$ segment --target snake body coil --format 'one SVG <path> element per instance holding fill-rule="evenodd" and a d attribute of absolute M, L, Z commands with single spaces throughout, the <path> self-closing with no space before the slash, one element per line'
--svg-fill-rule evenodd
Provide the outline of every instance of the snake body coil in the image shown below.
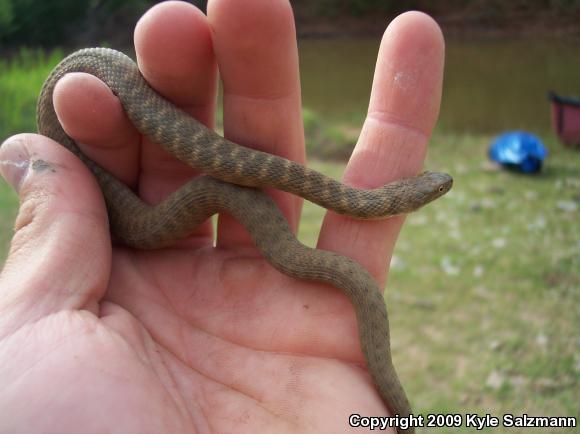
<path fill-rule="evenodd" d="M 413 211 L 444 194 L 452 187 L 450 175 L 426 172 L 418 176 L 394 182 L 374 190 L 361 190 L 349 187 L 292 161 L 237 145 L 216 134 L 160 96 L 145 82 L 134 62 L 123 54 L 110 49 L 96 48 L 77 51 L 66 58 L 51 72 L 42 89 L 37 106 L 38 131 L 67 147 L 92 170 L 102 190 L 107 205 L 112 232 L 125 244 L 138 248 L 160 248 L 188 235 L 198 225 L 215 213 L 229 213 L 242 223 L 261 252 L 275 268 L 292 277 L 328 283 L 341 289 L 351 300 L 357 316 L 361 346 L 370 372 L 384 401 L 392 413 L 403 417 L 411 414 L 410 406 L 391 362 L 388 317 L 383 298 L 376 283 L 368 272 L 352 260 L 331 252 L 308 248 L 298 241 L 271 197 L 253 187 L 274 187 L 300 196 L 336 212 L 359 218 L 382 218 Z M 140 132 L 189 165 L 209 175 L 195 178 L 156 206 L 150 206 L 141 201 L 131 190 L 83 154 L 75 143 L 64 131 L 57 119 L 52 100 L 54 87 L 59 79 L 69 72 L 88 72 L 105 82 L 119 99 L 128 116 Z"/>

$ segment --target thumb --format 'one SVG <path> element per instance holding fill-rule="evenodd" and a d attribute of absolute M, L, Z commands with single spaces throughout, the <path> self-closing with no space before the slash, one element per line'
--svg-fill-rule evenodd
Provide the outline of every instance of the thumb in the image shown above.
<path fill-rule="evenodd" d="M 16 220 L 8 257 L 0 276 L 0 336 L 24 325 L 57 311 L 83 308 L 96 311 L 98 301 L 103 295 L 108 281 L 111 258 L 111 247 L 105 206 L 97 184 L 89 170 L 70 152 L 49 138 L 33 134 L 21 134 L 8 139 L 0 146 L 0 173 L 19 195 L 20 207 Z"/>

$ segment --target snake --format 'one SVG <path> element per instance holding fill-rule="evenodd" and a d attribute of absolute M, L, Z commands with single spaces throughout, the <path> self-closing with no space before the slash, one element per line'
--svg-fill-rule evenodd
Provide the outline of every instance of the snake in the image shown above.
<path fill-rule="evenodd" d="M 411 406 L 394 368 L 391 356 L 389 322 L 384 299 L 377 283 L 366 269 L 351 259 L 333 252 L 308 247 L 299 242 L 282 213 L 273 200 L 262 188 L 271 187 L 294 194 L 337 213 L 360 219 L 379 219 L 411 212 L 445 194 L 452 187 L 453 179 L 447 173 L 429 172 L 391 182 L 379 188 L 367 190 L 350 187 L 301 164 L 231 142 L 205 126 L 164 98 L 148 85 L 134 61 L 123 53 L 107 48 L 90 48 L 77 51 L 64 58 L 50 73 L 41 90 L 37 104 L 37 125 L 39 133 L 53 139 L 77 156 L 93 173 L 102 191 L 108 213 L 110 230 L 118 242 L 137 249 L 156 249 L 167 247 L 190 234 L 198 226 L 216 213 L 228 213 L 244 226 L 259 251 L 273 267 L 293 278 L 329 284 L 339 289 L 350 299 L 356 314 L 361 349 L 369 372 L 382 400 L 393 415 L 406 418 L 411 415 Z M 102 80 L 119 100 L 128 117 L 139 132 L 185 163 L 204 173 L 186 183 L 157 205 L 144 203 L 135 192 L 85 155 L 74 140 L 65 132 L 58 119 L 53 104 L 53 90 L 59 79 L 71 72 L 88 73 Z M 413 432 L 413 427 L 406 430 L 398 428 L 398 432 Z"/>

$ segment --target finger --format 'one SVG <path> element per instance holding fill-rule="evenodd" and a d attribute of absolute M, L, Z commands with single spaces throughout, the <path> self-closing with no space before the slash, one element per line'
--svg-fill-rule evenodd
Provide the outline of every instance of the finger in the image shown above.
<path fill-rule="evenodd" d="M 145 201 L 154 205 L 193 176 L 193 170 L 163 151 L 159 146 L 141 138 L 126 116 L 118 100 L 104 83 L 89 74 L 67 74 L 55 87 L 54 102 L 59 119 L 67 133 L 76 140 L 87 155 L 111 172 L 124 183 L 136 189 Z M 215 70 L 208 27 L 202 14 L 193 6 L 183 2 L 167 2 L 151 9 L 137 25 L 135 36 L 140 68 L 151 85 L 162 94 L 202 121 L 209 122 L 214 108 L 215 94 Z M 191 236 L 195 243 L 206 244 L 213 240 L 211 225 L 206 223 Z"/>
<path fill-rule="evenodd" d="M 410 12 L 397 17 L 388 27 L 381 42 L 373 83 L 369 110 L 359 140 L 348 165 L 344 178 L 344 183 L 361 188 L 374 188 L 394 180 L 416 174 L 421 169 L 425 156 L 427 143 L 438 114 L 443 73 L 444 43 L 440 29 L 432 19 L 422 13 Z M 319 247 L 344 254 L 360 262 L 382 285 L 386 280 L 387 266 L 404 219 L 399 217 L 378 221 L 358 221 L 329 212 L 324 221 L 319 240 Z"/>
<path fill-rule="evenodd" d="M 156 91 L 205 124 L 212 127 L 215 107 L 217 73 L 213 53 L 210 30 L 205 16 L 191 4 L 178 1 L 169 1 L 153 6 L 139 21 L 135 30 L 135 42 L 137 57 L 140 69 L 147 81 Z M 192 176 L 193 170 L 165 152 L 158 145 L 145 141 L 143 152 L 143 160 L 142 187 L 146 194 L 164 197 Z"/>
<path fill-rule="evenodd" d="M 212 129 L 217 89 L 217 73 L 209 25 L 203 13 L 192 5 L 181 1 L 168 1 L 152 7 L 139 21 L 135 30 L 135 44 L 139 68 L 150 85 L 163 96 Z M 194 170 L 167 153 L 158 145 L 144 139 L 142 148 L 140 194 L 151 203 L 157 203 L 186 182 L 195 174 Z M 211 223 L 208 222 L 196 230 L 195 238 L 206 243 L 213 242 Z"/>
<path fill-rule="evenodd" d="M 247 0 L 242 2 L 234 0 L 215 0 L 208 3 L 208 16 L 213 32 L 215 50 L 224 89 L 224 127 L 226 136 L 234 142 L 303 163 L 304 159 L 304 143 L 300 104 L 300 92 L 297 49 L 293 15 L 289 2 L 284 0 Z M 252 243 L 244 230 L 228 216 L 220 216 L 218 231 L 218 246 L 228 246 Z M 272 195 L 289 220 L 291 226 L 295 228 L 301 208 L 301 200 L 288 194 L 273 191 Z"/>
<path fill-rule="evenodd" d="M 74 139 L 85 154 L 110 172 L 120 180 L 131 187 L 135 187 L 138 180 L 140 136 L 127 117 L 118 99 L 104 83 L 92 75 L 81 73 L 69 73 L 59 80 L 54 89 L 53 98 L 54 107 L 61 125 L 67 134 Z"/>
<path fill-rule="evenodd" d="M 65 148 L 45 137 L 31 134 L 22 134 L 9 139 L 0 146 L 0 170 L 5 179 L 17 190 L 21 202 L 8 257 L 0 277 L 0 333 L 9 333 L 22 325 L 54 312 L 66 309 L 88 309 L 98 314 L 97 303 L 106 289 L 110 270 L 111 251 L 106 210 L 97 185 L 89 170 Z"/>

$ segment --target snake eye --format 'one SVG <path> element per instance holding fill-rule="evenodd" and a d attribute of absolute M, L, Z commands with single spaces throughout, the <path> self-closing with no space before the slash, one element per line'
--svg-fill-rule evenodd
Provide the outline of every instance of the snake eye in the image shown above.
<path fill-rule="evenodd" d="M 439 186 L 439 192 L 443 192 L 444 190 L 444 186 L 440 185 L 442 186 Z"/>

